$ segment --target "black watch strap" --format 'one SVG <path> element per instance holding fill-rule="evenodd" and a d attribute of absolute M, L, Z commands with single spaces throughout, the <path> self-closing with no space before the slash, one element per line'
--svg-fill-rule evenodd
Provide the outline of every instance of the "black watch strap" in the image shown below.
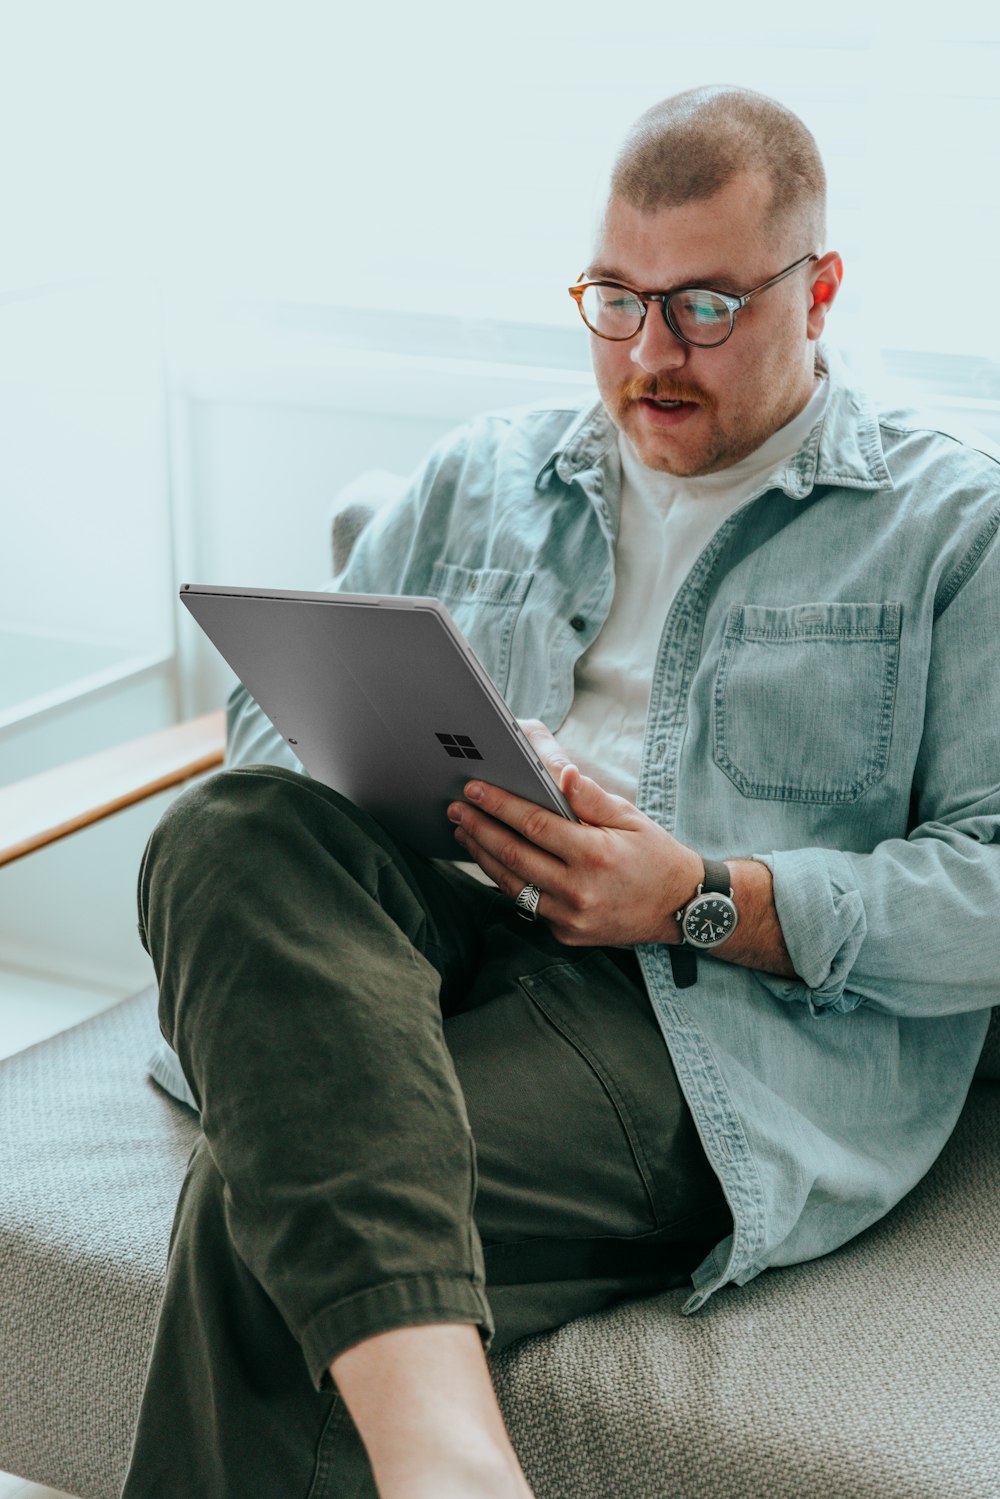
<path fill-rule="evenodd" d="M 704 859 L 705 877 L 702 887 L 703 892 L 708 891 L 731 896 L 732 892 L 730 872 L 727 865 L 721 861 Z"/>
<path fill-rule="evenodd" d="M 682 944 L 669 946 L 669 954 L 674 984 L 679 989 L 689 987 L 697 982 L 697 956 L 695 948 Z"/>
<path fill-rule="evenodd" d="M 680 944 L 671 945 L 669 953 L 674 983 L 678 989 L 692 986 L 697 980 L 697 950 L 682 940 Z M 704 859 L 705 876 L 700 888 L 700 893 L 711 892 L 731 896 L 732 890 L 729 869 L 723 861 Z"/>

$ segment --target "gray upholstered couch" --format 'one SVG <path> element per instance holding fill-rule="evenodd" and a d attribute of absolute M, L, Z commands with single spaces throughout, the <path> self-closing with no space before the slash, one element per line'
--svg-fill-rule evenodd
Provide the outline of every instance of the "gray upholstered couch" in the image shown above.
<path fill-rule="evenodd" d="M 621 1307 L 516 1345 L 494 1360 L 495 1379 L 511 1432 L 539 1499 L 1000 1499 L 1000 1011 L 995 1011 L 980 1070 L 954 1135 L 930 1174 L 888 1217 L 833 1255 L 723 1290 L 695 1317 L 681 1318 L 682 1291 Z M 114 1499 L 124 1471 L 156 1317 L 174 1202 L 197 1126 L 192 1113 L 166 1096 L 145 1074 L 156 1031 L 154 994 L 150 990 L 0 1065 L 0 1467 L 89 1499 Z M 365 512 L 347 512 L 338 521 L 344 548 Z"/>
<path fill-rule="evenodd" d="M 727 1288 L 692 1318 L 680 1317 L 681 1290 L 588 1318 L 510 1349 L 495 1361 L 496 1379 L 511 1431 L 539 1499 L 914 1499 L 989 1499 L 1000 1490 L 1000 1081 L 976 1081 L 956 1131 L 931 1173 L 887 1218 L 831 1257 L 765 1274 L 743 1289 Z M 65 1489 L 83 1499 L 113 1499 L 124 1470 L 156 1317 L 173 1205 L 196 1129 L 195 1116 L 144 1076 L 156 1032 L 154 995 L 149 991 L 0 1065 L 0 1467 Z M 1000 1076 L 1000 1012 L 995 1012 L 989 1045 L 994 1077 Z"/>

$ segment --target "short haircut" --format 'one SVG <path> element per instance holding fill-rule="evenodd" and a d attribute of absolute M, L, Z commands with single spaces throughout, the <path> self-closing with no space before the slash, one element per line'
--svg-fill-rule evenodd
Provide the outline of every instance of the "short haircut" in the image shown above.
<path fill-rule="evenodd" d="M 809 247 L 821 252 L 825 237 L 826 175 L 814 137 L 794 112 L 762 94 L 733 86 L 708 86 L 677 94 L 653 106 L 636 121 L 615 159 L 610 192 L 645 212 L 710 197 L 740 174 L 756 171 L 768 176 L 772 190 L 769 213 L 772 222 L 801 216 L 815 242 Z"/>

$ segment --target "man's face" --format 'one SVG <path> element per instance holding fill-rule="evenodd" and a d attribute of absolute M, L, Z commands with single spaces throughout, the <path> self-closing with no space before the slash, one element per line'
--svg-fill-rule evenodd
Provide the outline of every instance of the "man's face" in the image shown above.
<path fill-rule="evenodd" d="M 665 323 L 660 304 L 651 304 L 641 331 L 628 341 L 614 342 L 591 335 L 592 359 L 600 395 L 615 424 L 629 437 L 641 461 L 651 468 L 680 475 L 700 475 L 724 469 L 751 453 L 803 408 L 814 386 L 814 341 L 822 327 L 822 311 L 812 311 L 815 262 L 759 295 L 738 312 L 729 341 L 711 349 L 682 343 Z M 697 285 L 738 295 L 769 279 L 798 258 L 820 248 L 808 242 L 806 228 L 791 222 L 779 227 L 767 224 L 768 182 L 756 173 L 735 178 L 711 198 L 647 212 L 612 197 L 601 225 L 588 279 L 613 278 L 637 290 L 666 291 Z M 655 403 L 678 399 L 685 404 L 669 409 Z"/>

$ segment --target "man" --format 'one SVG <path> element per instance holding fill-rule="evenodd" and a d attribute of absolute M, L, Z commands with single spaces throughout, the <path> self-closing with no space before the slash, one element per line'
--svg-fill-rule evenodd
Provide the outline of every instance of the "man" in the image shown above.
<path fill-rule="evenodd" d="M 166 1294 L 126 1496 L 371 1494 L 397 1497 L 529 1494 L 493 1400 L 482 1346 L 495 1326 L 493 1348 L 619 1299 L 693 1281 L 690 1313 L 726 1284 L 830 1251 L 882 1216 L 927 1170 L 955 1126 L 995 997 L 1000 872 L 996 738 L 1000 488 L 995 460 L 896 413 L 875 415 L 819 343 L 843 273 L 839 255 L 824 250 L 824 173 L 812 137 L 788 110 L 746 90 L 705 88 L 663 102 L 637 122 L 619 154 L 591 262 L 572 292 L 588 325 L 601 404 L 585 413 L 546 409 L 481 419 L 439 445 L 399 503 L 364 532 L 340 585 L 350 592 L 434 593 L 446 602 L 551 764 L 581 822 L 575 826 L 476 780 L 450 811 L 458 844 L 489 885 L 400 849 L 366 816 L 303 775 L 242 688 L 231 701 L 229 771 L 174 804 L 148 848 L 140 883 L 141 924 L 161 982 L 161 1018 L 201 1104 L 203 1131 L 178 1208 Z"/>

